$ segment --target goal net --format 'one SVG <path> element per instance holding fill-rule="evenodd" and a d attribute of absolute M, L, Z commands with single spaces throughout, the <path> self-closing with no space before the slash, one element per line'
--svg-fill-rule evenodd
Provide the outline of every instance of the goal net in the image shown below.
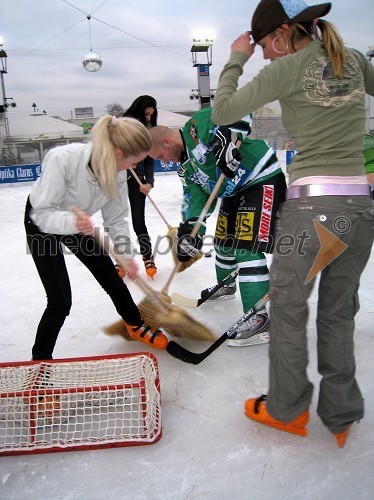
<path fill-rule="evenodd" d="M 54 360 L 43 362 L 0 363 L 0 454 L 19 454 L 88 449 L 110 447 L 152 444 L 161 438 L 161 412 L 160 389 L 157 360 L 150 352 L 110 356 Z"/>

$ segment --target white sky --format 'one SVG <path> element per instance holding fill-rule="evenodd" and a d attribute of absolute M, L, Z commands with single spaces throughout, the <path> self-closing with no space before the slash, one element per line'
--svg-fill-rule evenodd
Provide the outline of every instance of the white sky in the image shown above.
<path fill-rule="evenodd" d="M 250 21 L 258 0 L 191 0 L 187 2 L 178 0 L 49 0 L 0 0 L 1 23 L 0 32 L 8 58 L 8 74 L 4 75 L 6 97 L 12 97 L 17 104 L 9 113 L 28 113 L 33 111 L 32 104 L 36 103 L 38 110 L 68 118 L 75 107 L 94 106 L 95 116 L 106 112 L 106 105 L 117 102 L 126 107 L 140 94 L 152 94 L 157 100 L 160 108 L 174 110 L 197 109 L 197 102 L 189 99 L 190 90 L 197 87 L 197 73 L 191 62 L 192 33 L 197 30 L 214 31 L 213 62 L 211 69 L 211 89 L 216 87 L 220 72 L 228 57 L 232 40 L 250 27 Z M 370 45 L 374 45 L 374 17 L 372 0 L 341 0 L 333 2 L 332 10 L 326 18 L 337 26 L 347 45 L 366 53 Z M 90 24 L 92 47 L 103 59 L 103 67 L 96 73 L 89 73 L 82 67 L 82 60 L 90 48 Z M 247 64 L 240 84 L 252 78 L 264 64 L 260 50 Z M 205 55 L 197 62 L 206 63 Z M 93 15 L 89 24 L 88 14 Z"/>

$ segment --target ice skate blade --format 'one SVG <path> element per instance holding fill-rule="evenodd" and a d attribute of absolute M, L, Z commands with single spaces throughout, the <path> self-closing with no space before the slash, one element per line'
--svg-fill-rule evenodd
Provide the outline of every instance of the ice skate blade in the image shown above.
<path fill-rule="evenodd" d="M 227 344 L 228 347 L 254 347 L 262 345 L 266 345 L 269 344 L 269 340 L 262 342 L 258 342 L 250 344 L 245 342 L 249 339 L 242 339 L 240 340 L 236 340 L 228 341 Z"/>
<path fill-rule="evenodd" d="M 226 295 L 216 298 L 210 298 L 205 301 L 207 302 L 220 302 L 233 299 L 235 298 L 235 294 L 231 294 L 233 295 Z"/>

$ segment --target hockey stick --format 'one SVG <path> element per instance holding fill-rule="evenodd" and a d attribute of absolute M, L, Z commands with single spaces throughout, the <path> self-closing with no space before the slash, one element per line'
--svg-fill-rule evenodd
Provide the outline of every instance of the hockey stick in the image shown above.
<path fill-rule="evenodd" d="M 198 307 L 208 300 L 211 297 L 228 282 L 233 279 L 238 275 L 238 271 L 239 270 L 235 269 L 208 292 L 204 296 L 203 298 L 195 299 L 190 298 L 185 296 L 178 293 L 172 293 L 171 298 L 174 303 L 185 307 L 194 308 Z"/>
<path fill-rule="evenodd" d="M 269 299 L 269 293 L 267 293 L 248 311 L 222 335 L 206 350 L 201 353 L 195 353 L 190 351 L 173 341 L 169 341 L 166 349 L 169 354 L 176 358 L 188 363 L 196 365 L 200 363 L 228 339 L 234 339 L 235 335 L 236 329 L 253 315 L 262 309 Z"/>

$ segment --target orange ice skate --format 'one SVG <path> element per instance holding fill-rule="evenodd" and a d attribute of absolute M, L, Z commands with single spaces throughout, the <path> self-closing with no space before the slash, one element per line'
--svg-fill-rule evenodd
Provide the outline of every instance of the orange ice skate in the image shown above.
<path fill-rule="evenodd" d="M 352 424 L 350 424 L 343 433 L 333 433 L 335 436 L 337 440 L 337 443 L 339 448 L 343 448 L 345 444 L 345 442 L 347 438 Z"/>
<path fill-rule="evenodd" d="M 309 411 L 307 410 L 302 413 L 294 420 L 288 423 L 279 421 L 272 417 L 268 412 L 266 408 L 266 395 L 260 396 L 262 397 L 249 399 L 245 403 L 245 412 L 246 416 L 261 423 L 278 429 L 283 431 L 302 436 L 307 436 L 307 431 L 306 426 L 309 420 Z"/>
<path fill-rule="evenodd" d="M 157 268 L 154 261 L 153 257 L 148 258 L 150 259 L 143 258 L 144 266 L 145 266 L 146 274 L 153 280 L 154 277 L 157 272 Z"/>
<path fill-rule="evenodd" d="M 136 326 L 125 323 L 128 332 L 131 337 L 138 341 L 142 342 L 151 347 L 158 349 L 165 349 L 168 343 L 168 338 L 163 334 L 161 330 L 157 329 L 156 330 L 152 329 L 148 326 Z"/>
<path fill-rule="evenodd" d="M 116 264 L 115 267 L 119 276 L 121 276 L 119 277 L 123 279 L 125 278 L 127 273 L 126 272 L 120 265 Z"/>

